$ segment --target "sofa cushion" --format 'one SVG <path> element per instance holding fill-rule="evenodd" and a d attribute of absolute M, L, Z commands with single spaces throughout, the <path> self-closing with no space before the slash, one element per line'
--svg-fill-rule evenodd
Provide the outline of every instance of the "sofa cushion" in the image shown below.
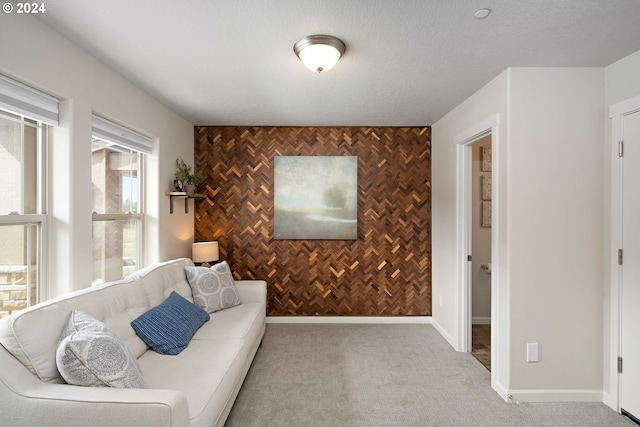
<path fill-rule="evenodd" d="M 194 265 L 190 259 L 182 258 L 144 268 L 129 275 L 126 279 L 134 281 L 142 288 L 148 299 L 149 307 L 154 307 L 160 304 L 174 291 L 189 301 L 193 302 L 191 289 L 186 277 L 184 267 Z"/>
<path fill-rule="evenodd" d="M 206 311 L 183 298 L 177 292 L 172 292 L 164 302 L 146 312 L 132 322 L 131 326 L 140 337 L 155 351 L 161 354 L 174 355 L 179 354 L 189 343 L 193 335 L 210 317 Z"/>
<path fill-rule="evenodd" d="M 185 267 L 187 278 L 192 290 L 194 303 L 205 310 L 210 313 L 236 306 L 242 303 L 234 282 L 230 267 L 226 261 L 224 261 L 209 268 L 203 267 L 193 267 L 189 266 Z"/>
<path fill-rule="evenodd" d="M 149 350 L 138 360 L 145 379 L 147 388 L 176 390 L 183 393 L 186 397 L 188 402 L 190 425 L 204 425 L 213 426 L 218 425 L 217 421 L 239 381 L 243 378 L 241 374 L 247 359 L 243 355 L 246 344 L 242 339 L 221 339 L 217 340 L 193 340 L 185 350 L 176 356 L 162 355 Z"/>
<path fill-rule="evenodd" d="M 144 381 L 141 371 L 131 353 L 122 340 L 104 324 L 87 314 L 74 309 L 70 314 L 67 324 L 62 332 L 56 354 L 56 364 L 63 378 L 70 384 L 84 386 L 104 386 L 124 388 L 144 388 Z"/>
<path fill-rule="evenodd" d="M 206 324 L 196 332 L 192 339 L 205 339 L 238 338 L 253 341 L 265 322 L 264 304 L 256 303 L 243 303 L 243 304 L 229 309 L 216 312 L 211 314 L 211 321 Z"/>

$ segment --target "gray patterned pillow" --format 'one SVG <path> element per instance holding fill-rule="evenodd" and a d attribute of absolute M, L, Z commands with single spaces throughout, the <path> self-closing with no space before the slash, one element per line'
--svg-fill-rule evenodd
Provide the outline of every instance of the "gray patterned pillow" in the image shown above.
<path fill-rule="evenodd" d="M 69 316 L 67 324 L 62 333 L 56 352 L 56 362 L 59 372 L 68 384 L 84 386 L 105 386 L 123 388 L 144 388 L 144 379 L 135 359 L 121 339 L 104 324 L 91 316 L 75 309 Z"/>
<path fill-rule="evenodd" d="M 209 268 L 203 267 L 185 267 L 188 281 L 192 289 L 195 304 L 204 309 L 210 313 L 239 305 L 242 303 L 233 279 L 230 268 L 226 261 L 224 261 Z"/>

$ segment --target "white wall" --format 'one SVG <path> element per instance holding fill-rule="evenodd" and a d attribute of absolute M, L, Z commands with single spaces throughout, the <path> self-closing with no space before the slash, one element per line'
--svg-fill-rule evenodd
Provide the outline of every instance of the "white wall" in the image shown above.
<path fill-rule="evenodd" d="M 606 125 L 605 129 L 602 158 L 604 173 L 604 201 L 603 206 L 604 228 L 603 280 L 605 284 L 604 297 L 603 327 L 604 335 L 604 363 L 603 367 L 604 377 L 603 386 L 605 403 L 617 410 L 617 374 L 614 360 L 618 354 L 617 330 L 612 333 L 611 287 L 617 285 L 611 283 L 611 254 L 619 248 L 612 247 L 611 241 L 611 174 L 612 150 L 614 142 L 611 138 L 611 121 L 609 117 L 609 109 L 612 105 L 636 96 L 640 95 L 640 50 L 610 65 L 605 68 L 605 115 L 603 119 Z"/>
<path fill-rule="evenodd" d="M 606 96 L 606 107 L 640 94 L 640 65 L 640 51 L 638 51 L 622 59 L 611 64 L 605 68 Z"/>
<path fill-rule="evenodd" d="M 499 235 L 496 246 L 498 250 L 491 259 L 495 268 L 492 274 L 492 284 L 493 298 L 492 315 L 494 319 L 492 331 L 496 338 L 494 345 L 495 359 L 492 374 L 492 384 L 503 396 L 509 381 L 509 323 L 509 319 L 508 256 L 506 197 L 498 198 L 498 193 L 507 196 L 508 172 L 506 160 L 508 156 L 508 92 L 511 70 L 506 70 L 432 126 L 432 245 L 434 249 L 432 257 L 432 281 L 433 319 L 434 325 L 451 345 L 457 348 L 459 323 L 457 271 L 456 226 L 456 144 L 458 135 L 477 128 L 479 124 L 494 120 L 497 115 L 500 122 L 497 133 L 492 135 L 494 168 L 493 173 L 494 188 L 493 201 L 494 218 L 502 218 L 499 222 L 493 224 Z M 497 167 L 502 171 L 499 176 L 496 172 Z M 506 320 L 496 323 L 498 317 Z"/>
<path fill-rule="evenodd" d="M 86 53 L 35 18 L 24 16 L 0 14 L 0 73 L 60 98 L 60 126 L 55 129 L 51 143 L 50 234 L 49 262 L 50 270 L 50 297 L 89 286 L 91 282 L 91 114 L 95 112 L 123 125 L 156 138 L 152 153 L 146 164 L 146 195 L 145 250 L 144 261 L 146 265 L 171 258 L 190 255 L 190 246 L 193 236 L 193 214 L 185 215 L 179 204 L 174 215 L 169 215 L 169 199 L 164 194 L 172 181 L 175 158 L 193 159 L 193 125 Z"/>

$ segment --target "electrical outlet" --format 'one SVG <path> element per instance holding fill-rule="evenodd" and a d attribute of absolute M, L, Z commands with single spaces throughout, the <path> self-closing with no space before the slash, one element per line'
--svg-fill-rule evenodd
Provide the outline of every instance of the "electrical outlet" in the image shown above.
<path fill-rule="evenodd" d="M 526 353 L 526 361 L 530 363 L 533 362 L 538 362 L 539 354 L 538 343 L 527 343 L 526 348 L 527 348 Z"/>

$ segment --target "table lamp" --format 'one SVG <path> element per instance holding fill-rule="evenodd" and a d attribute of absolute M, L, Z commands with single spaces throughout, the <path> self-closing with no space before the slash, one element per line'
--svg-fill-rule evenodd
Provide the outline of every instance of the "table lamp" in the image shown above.
<path fill-rule="evenodd" d="M 205 267 L 210 267 L 210 263 L 214 263 L 219 260 L 219 249 L 217 240 L 212 242 L 204 242 L 192 243 L 192 259 L 195 265 L 199 265 Z"/>

